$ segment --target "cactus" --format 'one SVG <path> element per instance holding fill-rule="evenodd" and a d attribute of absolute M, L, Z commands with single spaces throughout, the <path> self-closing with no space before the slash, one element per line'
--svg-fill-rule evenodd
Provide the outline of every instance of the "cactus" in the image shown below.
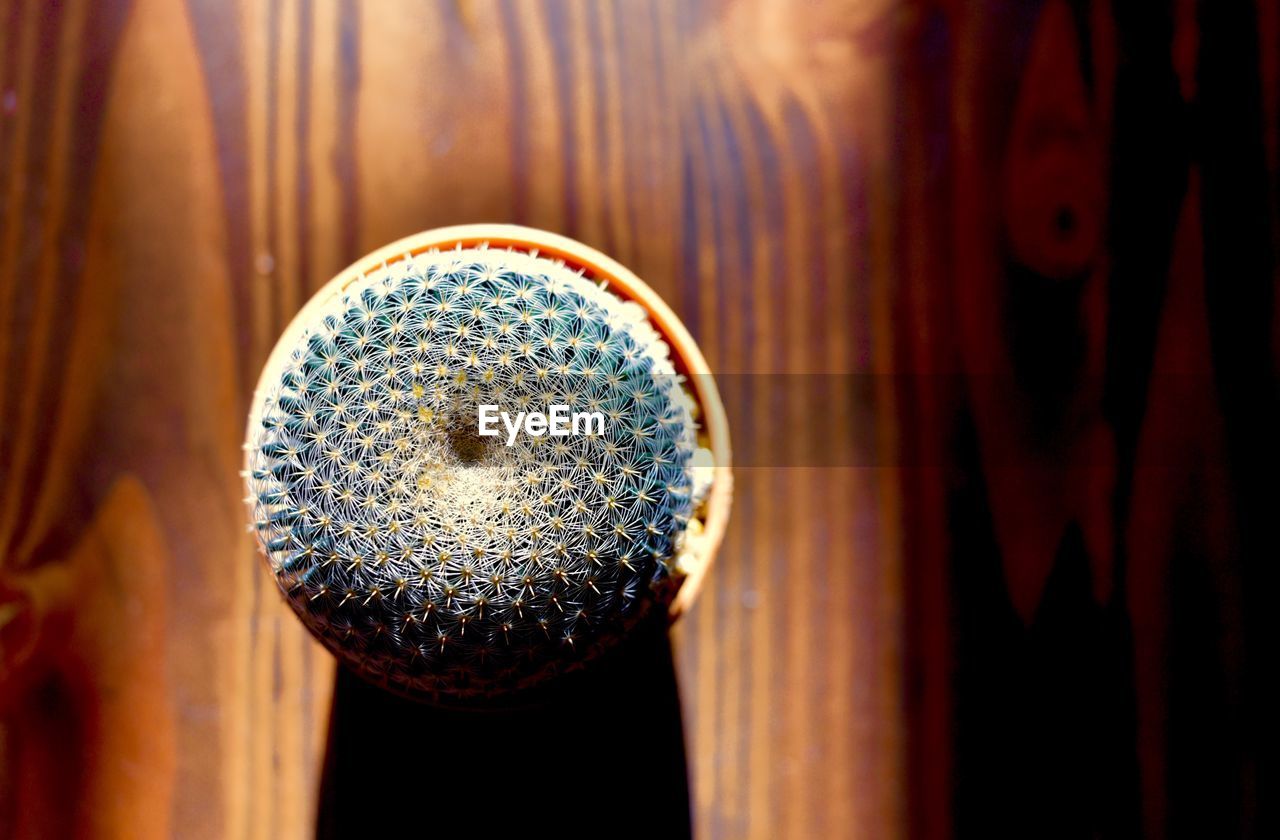
<path fill-rule="evenodd" d="M 432 251 L 382 267 L 350 285 L 302 329 L 283 369 L 271 371 L 246 443 L 248 499 L 258 538 L 282 592 L 309 629 L 360 675 L 403 694 L 440 699 L 492 695 L 533 685 L 610 647 L 642 614 L 671 596 L 674 562 L 701 493 L 690 465 L 696 442 L 692 406 L 668 358 L 668 349 L 641 309 L 560 262 L 513 250 L 460 248 Z M 513 413 L 558 403 L 605 414 L 605 432 L 573 436 L 479 437 L 477 407 L 493 403 Z"/>

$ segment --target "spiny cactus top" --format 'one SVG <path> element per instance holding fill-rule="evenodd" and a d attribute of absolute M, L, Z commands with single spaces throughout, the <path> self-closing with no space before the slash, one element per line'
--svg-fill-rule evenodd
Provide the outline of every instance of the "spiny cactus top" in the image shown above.
<path fill-rule="evenodd" d="M 499 693 L 536 682 L 608 646 L 650 605 L 664 602 L 692 512 L 706 488 L 690 464 L 697 443 L 691 403 L 668 359 L 668 349 L 639 306 L 620 299 L 563 263 L 520 252 L 482 247 L 429 252 L 385 266 L 346 286 L 297 336 L 291 354 L 263 393 L 247 438 L 249 502 L 260 540 L 282 591 L 311 631 L 360 674 L 403 693 L 441 697 Z M 478 414 L 483 404 L 514 414 L 562 405 L 605 418 L 575 435 L 479 435 Z"/>

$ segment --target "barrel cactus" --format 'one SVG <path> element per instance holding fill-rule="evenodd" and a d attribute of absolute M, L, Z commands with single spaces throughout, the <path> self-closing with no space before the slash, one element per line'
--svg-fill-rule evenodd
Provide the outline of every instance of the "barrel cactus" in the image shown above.
<path fill-rule="evenodd" d="M 260 544 L 283 594 L 313 634 L 362 676 L 406 695 L 442 699 L 498 694 L 532 685 L 590 658 L 615 643 L 640 616 L 667 601 L 690 519 L 707 488 L 693 467 L 696 411 L 669 359 L 669 349 L 640 306 L 613 295 L 602 283 L 553 259 L 504 248 L 460 247 L 407 257 L 361 276 L 305 318 L 286 356 L 265 374 L 246 441 L 248 501 Z M 550 411 L 554 404 L 604 416 L 604 423 L 580 427 L 581 434 L 479 434 L 480 407 L 488 405 L 510 414 Z"/>

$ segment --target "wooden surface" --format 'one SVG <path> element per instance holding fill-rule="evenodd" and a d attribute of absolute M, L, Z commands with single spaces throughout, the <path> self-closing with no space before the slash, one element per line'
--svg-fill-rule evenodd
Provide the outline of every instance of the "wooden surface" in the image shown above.
<path fill-rule="evenodd" d="M 904 445 L 922 467 L 902 473 L 904 554 L 911 828 L 918 837 L 1271 837 L 1280 832 L 1273 675 L 1280 635 L 1268 574 L 1277 557 L 1278 349 L 1280 27 L 1274 2 L 1047 2 L 1039 3 L 940 3 L 920 11 L 902 31 L 904 219 L 896 316 L 900 369 L 928 375 L 905 376 L 897 405 Z"/>
<path fill-rule="evenodd" d="M 888 372 L 896 215 L 894 4 L 889 0 L 834 0 L 797 7 L 782 0 L 723 2 L 423 2 L 11 0 L 0 6 L 0 695 L 0 835 L 299 837 L 313 833 L 333 666 L 281 604 L 245 533 L 238 469 L 243 418 L 255 375 L 280 330 L 313 289 L 358 255 L 418 229 L 467 221 L 513 221 L 572 235 L 621 260 L 665 297 L 695 334 L 714 370 L 725 373 Z M 787 468 L 778 456 L 739 470 L 734 520 L 711 579 L 674 637 L 698 837 L 895 837 L 906 825 L 896 473 L 859 466 Z M 760 452 L 779 425 L 764 379 L 740 378 L 735 451 Z M 830 426 L 891 450 L 895 428 L 864 404 L 835 404 Z"/>
<path fill-rule="evenodd" d="M 287 320 L 318 285 L 359 255 L 414 231 L 457 222 L 510 221 L 569 234 L 615 257 L 645 279 L 688 324 L 718 376 L 733 429 L 737 490 L 730 532 L 698 602 L 671 641 L 683 720 L 676 719 L 661 633 L 629 654 L 661 682 L 649 687 L 660 732 L 645 743 L 653 764 L 679 754 L 664 738 L 683 729 L 689 786 L 665 769 L 652 795 L 669 827 L 683 820 L 686 796 L 697 837 L 1273 837 L 1280 822 L 1272 682 L 1280 631 L 1266 580 L 1279 549 L 1280 13 L 1272 2 L 9 0 L 0 4 L 0 837 L 311 837 L 321 812 L 328 828 L 358 825 L 378 749 L 343 720 L 403 721 L 404 706 L 341 678 L 286 610 L 246 534 L 238 470 L 248 396 L 265 356 Z M 421 723 L 451 726 L 448 713 L 415 718 L 420 728 L 398 743 L 432 743 Z M 620 670 L 592 688 L 615 698 Z"/>

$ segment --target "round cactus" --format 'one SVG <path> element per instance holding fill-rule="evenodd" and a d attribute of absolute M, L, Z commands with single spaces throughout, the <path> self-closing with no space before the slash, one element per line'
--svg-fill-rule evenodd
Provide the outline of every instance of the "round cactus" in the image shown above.
<path fill-rule="evenodd" d="M 690 463 L 697 443 L 690 402 L 668 358 L 668 349 L 637 304 L 625 302 L 563 263 L 521 252 L 480 247 L 423 253 L 383 267 L 350 284 L 295 332 L 287 362 L 268 371 L 246 442 L 250 504 L 259 539 L 281 589 L 302 620 L 336 654 L 364 677 L 406 694 L 444 698 L 498 693 L 530 685 L 593 655 L 616 641 L 645 610 L 670 598 L 672 568 L 702 488 Z M 487 404 L 513 415 L 562 405 L 603 416 L 604 421 L 569 435 L 480 435 L 479 408 Z"/>

